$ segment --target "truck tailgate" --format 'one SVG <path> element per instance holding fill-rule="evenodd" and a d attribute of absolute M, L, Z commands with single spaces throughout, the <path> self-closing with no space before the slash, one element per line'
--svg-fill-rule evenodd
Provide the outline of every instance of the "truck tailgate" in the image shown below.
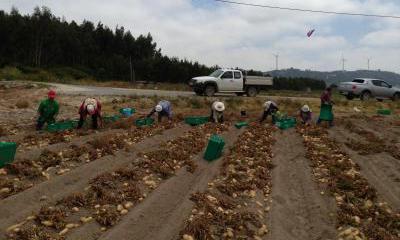
<path fill-rule="evenodd" d="M 261 85 L 272 86 L 273 84 L 273 78 L 271 77 L 266 77 L 252 76 L 248 76 L 247 75 L 245 84 L 248 85 Z"/>

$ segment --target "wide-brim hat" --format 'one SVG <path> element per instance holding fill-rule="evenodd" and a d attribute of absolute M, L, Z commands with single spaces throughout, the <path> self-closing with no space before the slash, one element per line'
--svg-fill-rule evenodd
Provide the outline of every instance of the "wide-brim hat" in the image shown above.
<path fill-rule="evenodd" d="M 309 106 L 307 105 L 305 105 L 300 109 L 304 112 L 311 112 L 311 110 Z"/>
<path fill-rule="evenodd" d="M 162 110 L 162 106 L 161 105 L 157 105 L 155 108 L 156 112 L 161 112 Z"/>
<path fill-rule="evenodd" d="M 225 110 L 225 106 L 224 103 L 220 102 L 215 103 L 215 107 L 214 105 L 216 111 L 221 112 L 223 112 Z"/>
<path fill-rule="evenodd" d="M 90 104 L 86 106 L 87 112 L 91 115 L 93 115 L 95 112 L 95 106 L 91 104 Z"/>

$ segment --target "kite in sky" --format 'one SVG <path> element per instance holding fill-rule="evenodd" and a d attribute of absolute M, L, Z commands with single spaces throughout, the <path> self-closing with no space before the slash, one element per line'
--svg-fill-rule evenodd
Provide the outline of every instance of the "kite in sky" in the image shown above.
<path fill-rule="evenodd" d="M 307 36 L 310 38 L 312 36 L 315 31 L 315 29 L 313 29 L 307 33 Z"/>

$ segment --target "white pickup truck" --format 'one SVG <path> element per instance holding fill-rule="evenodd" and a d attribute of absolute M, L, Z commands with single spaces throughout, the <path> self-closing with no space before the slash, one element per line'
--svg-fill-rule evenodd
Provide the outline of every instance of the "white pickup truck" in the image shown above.
<path fill-rule="evenodd" d="M 218 69 L 212 73 L 208 76 L 197 77 L 193 78 L 189 82 L 189 84 L 197 95 L 201 95 L 212 96 L 216 93 L 234 93 L 238 95 L 242 95 L 246 93 L 250 97 L 254 97 L 262 90 L 272 86 L 273 84 L 273 77 L 245 76 L 240 70 L 224 69 Z"/>

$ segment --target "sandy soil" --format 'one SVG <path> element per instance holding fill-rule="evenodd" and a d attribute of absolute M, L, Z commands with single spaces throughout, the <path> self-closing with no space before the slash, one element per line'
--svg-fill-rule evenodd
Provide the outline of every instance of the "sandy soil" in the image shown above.
<path fill-rule="evenodd" d="M 179 233 L 183 226 L 185 220 L 190 215 L 193 204 L 189 199 L 192 193 L 205 190 L 208 182 L 214 178 L 217 173 L 222 162 L 217 160 L 210 163 L 203 160 L 203 152 L 193 158 L 199 165 L 198 169 L 192 174 L 184 170 L 179 171 L 176 176 L 164 183 L 152 193 L 144 203 L 138 206 L 116 227 L 99 238 L 100 239 L 106 239 L 135 240 L 144 239 L 161 240 L 176 239 L 179 235 Z M 228 133 L 223 135 L 226 140 L 226 149 L 228 149 L 236 140 L 241 131 L 232 128 Z"/>
<path fill-rule="evenodd" d="M 294 130 L 290 130 L 275 134 L 277 141 L 274 146 L 273 150 L 274 154 L 273 162 L 276 166 L 272 172 L 272 203 L 271 212 L 269 217 L 270 221 L 269 225 L 271 229 L 269 239 L 274 240 L 288 240 L 307 239 L 311 240 L 322 239 L 336 239 L 335 220 L 335 203 L 333 199 L 329 197 L 321 195 L 321 190 L 315 182 L 314 182 L 309 160 L 305 158 L 305 152 L 301 138 Z"/>
<path fill-rule="evenodd" d="M 348 134 L 343 128 L 337 127 L 330 131 L 330 135 L 338 142 L 342 143 L 343 149 L 356 163 L 360 165 L 362 175 L 367 178 L 368 182 L 377 190 L 380 197 L 390 205 L 394 210 L 400 211 L 400 161 L 385 153 L 370 155 L 359 155 L 357 152 L 350 149 L 344 144 L 348 138 L 352 138 L 352 135 Z"/>
<path fill-rule="evenodd" d="M 0 228 L 3 232 L 8 227 L 28 216 L 34 211 L 39 209 L 41 205 L 54 202 L 71 193 L 81 190 L 87 186 L 88 180 L 104 172 L 122 167 L 130 163 L 135 156 L 139 151 L 148 150 L 156 147 L 163 142 L 174 138 L 183 132 L 188 128 L 183 127 L 166 130 L 163 135 L 159 135 L 146 139 L 135 145 L 131 152 L 122 151 L 118 152 L 113 156 L 107 156 L 82 166 L 71 172 L 42 183 L 30 189 L 0 201 L 0 210 L 2 213 L 0 217 Z M 40 201 L 38 200 L 44 196 L 46 196 L 46 201 Z M 28 201 L 30 204 L 26 204 Z"/>

